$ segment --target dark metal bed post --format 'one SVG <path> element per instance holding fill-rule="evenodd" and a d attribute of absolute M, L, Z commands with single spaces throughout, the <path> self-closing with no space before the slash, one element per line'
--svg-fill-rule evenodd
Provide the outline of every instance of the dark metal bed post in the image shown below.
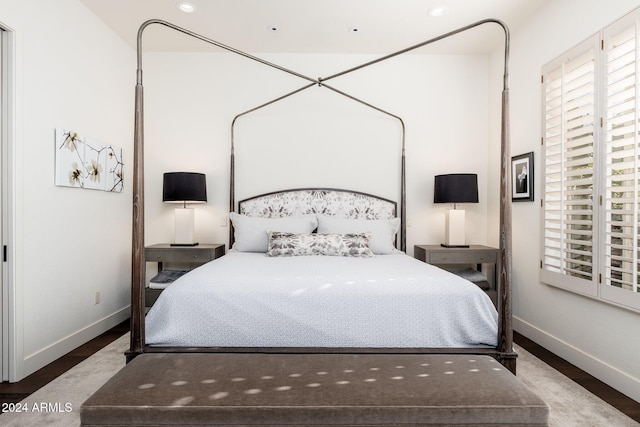
<path fill-rule="evenodd" d="M 407 226 L 406 207 L 406 166 L 405 143 L 405 134 L 403 130 L 403 136 L 401 158 L 401 208 L 401 241 L 400 243 L 401 251 L 406 252 L 406 230 Z"/>
<path fill-rule="evenodd" d="M 510 195 L 510 159 L 511 155 L 510 142 L 510 106 L 509 83 L 509 58 L 510 36 L 508 28 L 505 24 L 498 22 L 503 28 L 505 33 L 505 47 L 504 70 L 502 100 L 501 135 L 501 172 L 500 195 L 500 209 L 499 276 L 498 311 L 499 317 L 498 328 L 498 349 L 502 354 L 502 364 L 515 374 L 516 370 L 516 356 L 513 351 L 512 308 L 512 225 L 512 203 Z"/>
<path fill-rule="evenodd" d="M 145 296 L 144 292 L 145 284 L 144 230 L 144 121 L 143 98 L 142 69 L 142 33 L 148 22 L 139 28 L 137 42 L 137 65 L 135 95 L 134 153 L 133 184 L 132 247 L 132 268 L 130 334 L 130 347 L 126 358 L 128 362 L 143 351 L 145 343 L 145 329 L 144 324 Z"/>
<path fill-rule="evenodd" d="M 234 155 L 235 148 L 233 140 L 233 130 L 232 131 L 231 143 L 230 152 L 230 180 L 229 203 L 229 209 L 228 213 L 234 212 L 235 196 L 235 153 Z M 231 249 L 233 244 L 234 240 L 233 228 L 230 222 L 230 219 L 227 219 L 227 225 L 229 229 L 228 249 Z M 233 129 L 233 123 L 231 128 Z"/>

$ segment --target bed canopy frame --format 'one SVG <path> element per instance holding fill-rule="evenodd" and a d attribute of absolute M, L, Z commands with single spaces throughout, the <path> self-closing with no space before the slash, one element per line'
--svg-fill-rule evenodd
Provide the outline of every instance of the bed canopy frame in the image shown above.
<path fill-rule="evenodd" d="M 230 200 L 229 211 L 233 212 L 235 208 L 235 127 L 237 119 L 283 100 L 315 86 L 324 87 L 338 94 L 376 111 L 381 113 L 398 121 L 401 127 L 401 206 L 400 210 L 401 214 L 401 226 L 399 232 L 399 249 L 406 252 L 406 215 L 405 211 L 406 189 L 405 156 L 405 136 L 406 134 L 404 121 L 398 116 L 326 84 L 325 81 L 330 78 L 319 78 L 313 82 L 293 91 L 238 114 L 233 118 L 231 126 L 231 144 L 230 167 Z M 229 235 L 230 248 L 233 241 L 234 241 L 233 228 L 230 226 Z"/>
<path fill-rule="evenodd" d="M 235 197 L 235 152 L 234 127 L 238 118 L 263 108 L 315 86 L 323 87 L 399 121 L 402 130 L 401 153 L 401 194 L 400 207 L 401 215 L 400 250 L 406 251 L 406 185 L 405 162 L 405 128 L 403 120 L 398 116 L 337 89 L 326 83 L 331 80 L 414 50 L 485 24 L 498 24 L 504 31 L 504 66 L 502 100 L 501 135 L 500 204 L 498 278 L 498 342 L 496 348 L 482 349 L 419 349 L 426 353 L 477 353 L 491 354 L 515 374 L 516 355 L 513 351 L 511 300 L 511 220 L 510 175 L 508 167 L 510 158 L 509 105 L 509 30 L 505 23 L 496 19 L 484 19 L 379 58 L 325 77 L 313 78 L 252 55 L 162 20 L 154 19 L 144 22 L 139 28 L 137 38 L 137 63 L 135 97 L 133 188 L 132 265 L 131 308 L 131 329 L 130 348 L 127 354 L 127 362 L 143 352 L 171 351 L 175 352 L 198 351 L 220 351 L 225 349 L 193 348 L 186 347 L 156 348 L 145 345 L 145 277 L 146 263 L 144 253 L 144 123 L 142 55 L 142 37 L 145 29 L 151 25 L 158 24 L 235 54 L 239 55 L 307 81 L 305 85 L 293 91 L 236 115 L 232 122 L 230 164 L 230 211 L 234 211 Z M 267 349 L 249 349 L 246 351 L 262 351 Z"/>

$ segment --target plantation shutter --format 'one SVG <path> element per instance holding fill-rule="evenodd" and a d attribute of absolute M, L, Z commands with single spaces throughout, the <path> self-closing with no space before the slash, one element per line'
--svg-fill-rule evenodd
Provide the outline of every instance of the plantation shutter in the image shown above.
<path fill-rule="evenodd" d="M 594 172 L 595 141 L 598 125 L 596 99 L 596 55 L 598 47 L 598 37 L 594 36 L 543 68 L 543 192 L 543 238 L 541 276 L 543 282 L 568 288 L 578 292 L 594 295 L 598 291 L 594 275 L 595 250 L 594 229 L 596 212 L 594 206 Z"/>
<path fill-rule="evenodd" d="M 640 165 L 640 9 L 637 9 L 543 67 L 542 102 L 543 162 L 542 248 L 540 268 L 542 282 L 586 295 L 624 307 L 640 311 Z"/>
<path fill-rule="evenodd" d="M 603 71 L 605 83 L 604 94 L 604 121 L 603 138 L 604 142 L 603 223 L 603 284 L 603 297 L 622 304 L 630 303 L 628 291 L 639 293 L 638 234 L 639 219 L 638 218 L 640 182 L 640 154 L 638 88 L 638 13 L 629 16 L 604 30 L 604 52 Z"/>

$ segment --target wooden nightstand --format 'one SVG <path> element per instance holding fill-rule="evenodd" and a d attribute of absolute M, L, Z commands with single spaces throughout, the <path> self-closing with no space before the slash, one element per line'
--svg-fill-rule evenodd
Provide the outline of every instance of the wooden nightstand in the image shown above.
<path fill-rule="evenodd" d="M 172 246 L 169 244 L 156 244 L 145 247 L 145 262 L 157 262 L 158 266 L 158 273 L 163 272 L 163 263 L 188 263 L 191 267 L 195 267 L 225 255 L 225 244 L 200 244 L 196 246 Z M 151 307 L 162 291 L 162 289 L 152 289 L 148 287 L 145 290 L 145 307 Z"/>
<path fill-rule="evenodd" d="M 483 272 L 483 264 L 493 264 L 493 277 L 491 281 L 487 280 L 488 285 L 488 289 L 484 289 L 496 306 L 497 304 L 497 289 L 496 285 L 497 275 L 497 266 L 499 255 L 498 249 L 481 245 L 471 245 L 467 248 L 449 248 L 438 245 L 414 245 L 414 257 L 424 262 L 455 272 L 456 266 L 467 265 L 475 265 L 477 271 Z M 482 286 L 478 283 L 481 287 L 486 288 L 486 286 Z"/>

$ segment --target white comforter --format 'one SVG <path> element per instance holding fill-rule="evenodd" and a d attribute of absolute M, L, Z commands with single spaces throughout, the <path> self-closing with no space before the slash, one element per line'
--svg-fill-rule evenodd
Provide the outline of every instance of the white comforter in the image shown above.
<path fill-rule="evenodd" d="M 383 255 L 367 258 L 332 257 L 325 256 L 269 257 L 261 254 L 230 251 L 227 255 L 202 266 L 179 278 L 163 292 L 146 317 L 146 343 L 155 346 L 303 347 L 385 347 L 394 348 L 495 346 L 497 341 L 497 313 L 488 296 L 471 282 L 403 254 Z"/>

